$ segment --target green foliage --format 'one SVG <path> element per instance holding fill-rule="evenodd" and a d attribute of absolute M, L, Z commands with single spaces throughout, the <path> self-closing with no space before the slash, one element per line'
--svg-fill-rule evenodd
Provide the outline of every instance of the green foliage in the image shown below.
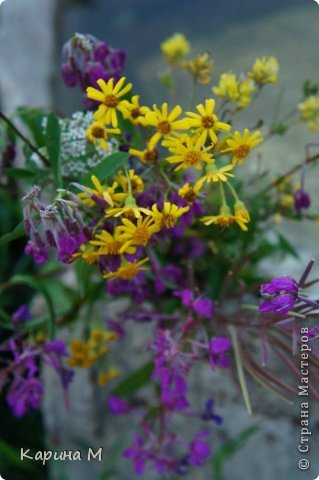
<path fill-rule="evenodd" d="M 46 135 L 46 146 L 48 155 L 52 168 L 55 180 L 56 186 L 58 188 L 62 187 L 62 177 L 60 161 L 60 135 L 61 137 L 60 127 L 58 119 L 55 114 L 51 113 L 47 116 Z"/>
<path fill-rule="evenodd" d="M 213 457 L 213 480 L 224 480 L 223 473 L 223 469 L 225 464 L 227 460 L 239 451 L 246 443 L 251 436 L 257 432 L 257 427 L 250 427 L 242 432 L 236 437 L 224 443 L 215 453 Z"/>
<path fill-rule="evenodd" d="M 137 370 L 135 371 L 125 379 L 114 389 L 112 393 L 117 396 L 124 397 L 129 396 L 133 394 L 148 383 L 150 379 L 154 369 L 154 365 L 150 362 L 151 363 L 147 363 Z"/>
<path fill-rule="evenodd" d="M 99 163 L 96 167 L 92 168 L 89 174 L 84 177 L 82 181 L 85 185 L 90 183 L 90 179 L 92 175 L 96 176 L 101 180 L 110 176 L 119 169 L 123 168 L 128 158 L 128 154 L 124 152 L 117 152 L 107 157 Z"/>

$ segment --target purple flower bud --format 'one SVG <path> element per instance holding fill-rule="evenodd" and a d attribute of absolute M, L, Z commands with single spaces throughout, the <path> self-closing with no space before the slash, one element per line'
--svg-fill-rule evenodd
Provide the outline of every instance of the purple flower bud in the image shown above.
<path fill-rule="evenodd" d="M 27 306 L 25 305 L 21 305 L 14 313 L 12 316 L 12 321 L 14 325 L 17 325 L 21 323 L 25 322 L 31 319 L 33 317 L 32 316 Z"/>
<path fill-rule="evenodd" d="M 288 293 L 297 294 L 298 290 L 298 286 L 296 281 L 289 277 L 283 276 L 285 277 L 278 277 L 273 279 L 268 283 L 261 285 L 261 294 L 263 295 L 267 294 L 270 295 L 274 295 L 284 293 Z"/>
<path fill-rule="evenodd" d="M 93 56 L 94 54 L 94 60 L 96 60 L 98 62 L 104 62 L 105 58 L 109 55 L 110 51 L 109 48 L 106 43 L 101 42 L 99 43 L 98 43 L 94 50 Z"/>
<path fill-rule="evenodd" d="M 73 69 L 69 62 L 62 64 L 60 70 L 62 78 L 67 87 L 72 87 L 76 86 L 78 82 L 78 78 L 77 74 Z"/>
<path fill-rule="evenodd" d="M 122 415 L 128 413 L 130 410 L 129 404 L 124 400 L 121 398 L 114 395 L 113 395 L 109 397 L 108 402 L 108 407 L 110 411 L 113 415 Z"/>
<path fill-rule="evenodd" d="M 211 366 L 213 370 L 218 366 L 222 368 L 228 368 L 230 365 L 230 360 L 226 353 L 230 350 L 232 346 L 231 340 L 227 337 L 215 337 L 210 340 L 209 349 L 209 357 Z"/>
<path fill-rule="evenodd" d="M 275 297 L 270 300 L 267 300 L 261 303 L 259 307 L 259 310 L 261 313 L 274 312 L 281 315 L 286 314 L 293 309 L 294 305 L 296 301 L 296 297 L 290 293 L 285 295 L 280 295 Z"/>
<path fill-rule="evenodd" d="M 310 207 L 311 203 L 311 199 L 309 194 L 300 188 L 299 190 L 295 191 L 294 196 L 294 207 L 298 214 L 299 213 L 300 213 L 302 209 L 307 209 Z"/>

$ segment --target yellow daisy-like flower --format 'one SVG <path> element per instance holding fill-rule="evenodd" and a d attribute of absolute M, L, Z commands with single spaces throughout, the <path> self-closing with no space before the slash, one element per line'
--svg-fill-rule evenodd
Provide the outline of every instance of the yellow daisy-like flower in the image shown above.
<path fill-rule="evenodd" d="M 220 210 L 219 215 L 210 216 L 206 216 L 200 219 L 206 226 L 213 224 L 219 225 L 225 227 L 229 226 L 235 222 L 239 225 L 242 230 L 247 231 L 248 229 L 246 225 L 249 221 L 240 215 L 233 215 L 230 210 L 230 209 L 227 205 L 223 205 Z"/>
<path fill-rule="evenodd" d="M 160 109 L 155 105 L 153 105 L 153 110 L 146 114 L 146 116 L 140 120 L 142 125 L 147 126 L 152 126 L 156 128 L 156 132 L 149 141 L 149 145 L 151 149 L 155 148 L 156 144 L 161 138 L 165 138 L 175 132 L 179 130 L 185 130 L 190 128 L 190 124 L 189 119 L 176 120 L 182 112 L 182 108 L 177 104 L 169 114 L 168 109 L 168 104 L 164 103 Z"/>
<path fill-rule="evenodd" d="M 118 255 L 122 253 L 123 247 L 123 242 L 120 235 L 120 231 L 116 228 L 112 236 L 108 231 L 104 230 L 95 235 L 94 240 L 90 240 L 90 244 L 96 247 L 99 247 L 95 254 L 98 257 L 102 255 Z M 131 254 L 135 254 L 135 247 L 128 246 L 125 250 L 125 253 Z"/>
<path fill-rule="evenodd" d="M 98 383 L 100 386 L 104 386 L 109 383 L 113 379 L 118 377 L 120 373 L 119 370 L 113 368 L 108 371 L 109 372 L 99 373 L 98 378 Z"/>
<path fill-rule="evenodd" d="M 139 272 L 140 271 L 147 270 L 147 267 L 142 267 L 142 265 L 148 261 L 148 257 L 141 260 L 139 261 L 129 262 L 123 259 L 121 267 L 116 271 L 107 273 L 104 276 L 105 279 L 114 279 L 119 278 L 125 280 L 132 280 Z"/>
<path fill-rule="evenodd" d="M 230 101 L 236 104 L 238 108 L 243 108 L 250 104 L 251 100 L 251 95 L 255 88 L 254 83 L 251 79 L 244 78 L 239 81 L 234 73 L 229 72 L 221 74 L 218 86 L 213 87 L 212 90 L 214 93 L 225 101 Z"/>
<path fill-rule="evenodd" d="M 183 214 L 189 210 L 190 206 L 183 207 L 179 207 L 176 205 L 169 202 L 164 202 L 164 206 L 162 210 L 159 210 L 156 204 L 153 205 L 151 214 L 154 219 L 156 224 L 161 228 L 167 228 L 165 229 L 173 228 L 176 224 L 178 220 Z"/>
<path fill-rule="evenodd" d="M 83 192 L 77 195 L 85 205 L 92 207 L 99 203 L 103 206 L 105 206 L 105 202 L 111 206 L 113 206 L 113 202 L 112 197 L 110 193 L 110 188 L 106 185 L 102 186 L 98 178 L 94 175 L 91 175 L 91 181 L 95 188 L 85 187 L 76 183 L 74 185 L 78 187 Z"/>
<path fill-rule="evenodd" d="M 189 204 L 192 204 L 197 198 L 202 186 L 202 184 L 197 183 L 193 186 L 188 182 L 187 182 L 178 190 L 178 194 L 180 197 L 185 199 Z"/>
<path fill-rule="evenodd" d="M 143 150 L 140 150 L 132 148 L 129 149 L 129 154 L 133 156 L 138 158 L 143 164 L 148 164 L 146 163 L 154 164 L 156 163 L 159 157 L 158 151 L 154 148 L 151 148 L 147 142 L 147 148 Z"/>
<path fill-rule="evenodd" d="M 253 148 L 263 141 L 260 130 L 250 134 L 249 130 L 245 129 L 243 134 L 237 131 L 233 133 L 233 137 L 226 140 L 227 147 L 221 151 L 224 153 L 231 152 L 233 153 L 232 160 L 233 165 L 242 164 L 247 157 L 250 153 L 252 148 Z"/>
<path fill-rule="evenodd" d="M 84 244 L 80 246 L 80 251 L 72 255 L 71 261 L 73 261 L 79 258 L 81 258 L 89 264 L 93 264 L 97 262 L 98 257 L 95 252 L 92 246 L 88 244 Z"/>
<path fill-rule="evenodd" d="M 140 117 L 144 116 L 150 111 L 149 107 L 139 105 L 139 95 L 133 95 L 130 101 L 125 100 L 124 99 L 122 103 L 123 109 L 123 116 L 125 119 L 129 119 L 134 125 L 136 125 L 140 123 Z"/>
<path fill-rule="evenodd" d="M 167 142 L 163 141 L 163 145 L 168 147 L 170 152 L 175 154 L 166 158 L 167 162 L 172 164 L 176 164 L 175 170 L 186 169 L 192 167 L 199 170 L 203 168 L 202 163 L 213 163 L 214 161 L 212 154 L 207 152 L 213 147 L 202 148 L 203 142 L 202 138 L 200 137 L 196 139 L 191 137 L 187 137 L 185 142 L 179 138 L 173 139 L 169 139 Z"/>
<path fill-rule="evenodd" d="M 96 145 L 98 142 L 104 151 L 108 151 L 108 147 L 107 138 L 108 140 L 110 134 L 119 134 L 121 133 L 120 129 L 115 129 L 105 128 L 104 124 L 102 122 L 98 121 L 99 122 L 95 122 L 91 125 L 89 127 L 87 131 L 87 137 Z"/>
<path fill-rule="evenodd" d="M 215 106 L 215 99 L 205 99 L 205 105 L 201 104 L 197 105 L 196 109 L 198 110 L 199 114 L 192 112 L 187 112 L 187 114 L 190 118 L 190 126 L 195 128 L 197 133 L 200 134 L 200 139 L 204 144 L 209 136 L 213 144 L 217 143 L 217 138 L 216 131 L 228 131 L 232 128 L 229 124 L 219 121 L 217 116 L 214 112 Z"/>
<path fill-rule="evenodd" d="M 297 107 L 300 112 L 302 120 L 304 120 L 309 130 L 314 133 L 319 130 L 319 97 L 314 95 L 307 98 L 302 102 L 297 105 Z"/>
<path fill-rule="evenodd" d="M 116 129 L 118 125 L 117 111 L 120 111 L 123 115 L 126 111 L 123 105 L 122 97 L 131 90 L 133 84 L 129 83 L 124 86 L 126 78 L 122 77 L 114 86 L 114 80 L 112 77 L 107 83 L 102 79 L 96 80 L 101 90 L 91 87 L 87 87 L 87 97 L 93 100 L 100 102 L 101 104 L 98 109 L 94 114 L 94 118 L 98 121 L 100 121 L 105 124 L 110 124 Z"/>
<path fill-rule="evenodd" d="M 141 245 L 146 246 L 148 243 L 152 235 L 160 230 L 159 226 L 155 223 L 153 218 L 149 216 L 150 217 L 142 218 L 143 217 L 138 218 L 136 224 L 129 220 L 124 218 L 122 220 L 122 225 L 118 226 L 117 229 L 119 233 L 118 236 L 123 243 L 123 245 L 120 250 L 120 253 L 128 253 L 127 250 L 130 246 Z"/>
<path fill-rule="evenodd" d="M 129 169 L 129 171 L 128 171 L 132 193 L 138 193 L 143 191 L 144 189 L 144 183 L 141 177 L 135 173 L 134 169 Z M 116 178 L 116 179 L 121 186 L 124 191 L 128 193 L 128 180 L 126 176 L 121 173 L 123 172 L 119 172 L 119 173 Z"/>
<path fill-rule="evenodd" d="M 174 63 L 178 60 L 183 56 L 188 54 L 190 51 L 190 45 L 184 34 L 179 33 L 175 33 L 174 35 L 170 37 L 166 40 L 161 43 L 161 49 L 168 63 Z"/>
<path fill-rule="evenodd" d="M 196 183 L 197 186 L 198 184 L 201 188 L 202 187 L 204 183 L 215 183 L 220 181 L 225 182 L 229 180 L 229 178 L 231 178 L 235 177 L 235 175 L 229 172 L 234 168 L 233 165 L 227 165 L 223 167 L 218 168 L 214 165 L 209 165 L 206 169 L 206 174 L 199 179 Z"/>
<path fill-rule="evenodd" d="M 123 216 L 134 218 L 140 218 L 142 212 L 146 215 L 151 215 L 152 212 L 148 209 L 138 206 L 133 196 L 128 195 L 126 199 L 123 207 L 110 208 L 105 211 L 106 218 Z"/>
<path fill-rule="evenodd" d="M 256 59 L 256 60 L 252 68 L 252 71 L 248 73 L 248 76 L 254 80 L 258 85 L 262 85 L 272 83 L 270 84 L 276 83 L 278 78 L 279 66 L 277 59 L 274 57 L 264 57 Z"/>

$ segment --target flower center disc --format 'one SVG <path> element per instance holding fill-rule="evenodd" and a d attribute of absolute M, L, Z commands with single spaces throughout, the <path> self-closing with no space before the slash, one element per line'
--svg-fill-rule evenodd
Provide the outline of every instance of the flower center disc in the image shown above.
<path fill-rule="evenodd" d="M 129 280 L 133 279 L 136 275 L 138 270 L 137 266 L 133 264 L 123 267 L 121 267 L 119 271 L 119 277 L 125 280 Z"/>
<path fill-rule="evenodd" d="M 167 121 L 162 121 L 158 123 L 157 127 L 157 131 L 163 135 L 168 135 L 166 134 L 170 133 L 171 129 L 170 123 Z"/>
<path fill-rule="evenodd" d="M 148 231 L 145 227 L 139 227 L 141 228 L 137 228 L 132 237 L 135 243 L 139 245 L 143 245 L 145 246 L 147 244 L 150 237 L 150 235 Z"/>
<path fill-rule="evenodd" d="M 106 96 L 104 102 L 105 105 L 110 108 L 114 108 L 118 105 L 119 101 L 119 100 L 115 95 L 111 94 Z"/>
<path fill-rule="evenodd" d="M 250 147 L 248 145 L 244 144 L 242 145 L 240 145 L 235 151 L 236 156 L 243 159 L 247 157 L 249 155 L 250 151 Z"/>
<path fill-rule="evenodd" d="M 98 139 L 103 138 L 104 138 L 104 130 L 103 128 L 98 126 L 94 126 L 92 129 L 92 133 L 93 137 Z"/>
<path fill-rule="evenodd" d="M 200 162 L 201 160 L 201 152 L 193 151 L 189 151 L 185 156 L 185 163 L 186 161 L 187 165 L 192 166 Z"/>
<path fill-rule="evenodd" d="M 163 214 L 161 221 L 161 226 L 165 228 L 171 228 L 175 226 L 176 224 L 176 219 L 173 215 L 169 214 Z"/>
<path fill-rule="evenodd" d="M 207 129 L 212 128 L 214 125 L 214 120 L 212 116 L 206 116 L 202 118 L 202 126 Z"/>
<path fill-rule="evenodd" d="M 121 242 L 117 241 L 112 241 L 108 246 L 108 251 L 110 255 L 115 255 L 119 254 L 119 251 L 122 245 Z"/>

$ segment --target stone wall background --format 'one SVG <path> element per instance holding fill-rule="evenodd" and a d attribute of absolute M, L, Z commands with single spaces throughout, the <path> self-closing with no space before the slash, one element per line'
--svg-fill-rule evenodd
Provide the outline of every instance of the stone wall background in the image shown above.
<path fill-rule="evenodd" d="M 244 0 L 240 4 L 234 0 L 228 2 L 203 0 L 197 3 L 189 0 L 170 2 L 163 0 L 110 0 L 106 1 L 6 0 L 0 7 L 0 105 L 7 114 L 20 105 L 57 105 L 65 114 L 81 107 L 79 95 L 74 91 L 66 90 L 57 76 L 59 50 L 65 40 L 75 31 L 90 32 L 117 46 L 127 47 L 129 52 L 128 73 L 139 91 L 147 91 L 144 100 L 151 103 L 158 95 L 164 100 L 165 94 L 156 83 L 156 76 L 161 67 L 158 43 L 176 30 L 185 32 L 198 52 L 210 45 L 216 65 L 216 81 L 221 70 L 248 68 L 257 55 L 270 54 L 278 56 L 281 65 L 282 79 L 278 87 L 269 90 L 256 105 L 256 112 L 262 111 L 267 118 L 271 118 L 280 89 L 285 89 L 283 106 L 291 105 L 299 100 L 300 86 L 305 77 L 318 81 L 318 8 L 314 2 L 285 0 L 278 3 L 262 1 L 255 3 Z M 251 440 L 226 466 L 225 480 L 295 480 L 314 478 L 319 472 L 319 461 L 316 455 L 317 440 L 313 438 L 311 456 L 313 468 L 309 473 L 299 473 L 296 467 L 298 438 L 298 404 L 290 407 L 270 397 L 268 393 L 251 385 L 254 414 L 251 418 L 247 416 L 240 393 L 231 380 L 220 373 L 213 375 L 207 371 L 200 371 L 193 381 L 204 397 L 214 395 L 219 411 L 224 417 L 224 423 L 216 437 L 216 443 L 232 437 L 252 424 L 261 427 Z M 105 446 L 106 458 L 114 456 L 121 447 L 119 437 L 125 445 L 131 436 L 134 420 L 129 425 L 126 418 L 111 420 L 104 408 L 104 399 L 98 396 L 95 388 L 86 372 L 78 376 L 71 388 L 72 410 L 65 411 L 56 378 L 45 370 L 44 375 L 49 390 L 44 405 L 49 446 L 61 449 L 75 448 L 82 443 L 95 447 Z M 265 145 L 262 150 L 264 161 L 271 164 L 277 171 L 283 171 L 304 156 L 304 144 L 315 139 L 304 130 L 298 129 Z M 317 227 L 304 222 L 297 232 L 294 224 L 281 225 L 301 254 L 300 260 L 279 265 L 265 265 L 265 270 L 275 273 L 299 274 L 308 258 L 318 256 Z M 131 351 L 131 356 L 118 352 L 115 362 L 124 365 L 142 363 L 141 352 L 144 336 L 133 327 L 121 351 Z M 90 464 L 71 462 L 62 465 L 67 480 L 95 480 L 100 468 L 96 462 Z M 117 480 L 132 480 L 133 476 L 128 464 L 123 459 Z M 312 405 L 313 437 L 318 434 L 318 406 Z M 63 472 L 55 463 L 51 478 L 62 480 Z M 187 99 L 188 84 L 181 79 L 181 99 Z M 310 175 L 306 184 L 315 191 L 317 186 L 317 177 Z M 208 480 L 206 475 L 195 471 L 196 480 Z M 106 429 L 97 428 L 104 424 Z"/>

